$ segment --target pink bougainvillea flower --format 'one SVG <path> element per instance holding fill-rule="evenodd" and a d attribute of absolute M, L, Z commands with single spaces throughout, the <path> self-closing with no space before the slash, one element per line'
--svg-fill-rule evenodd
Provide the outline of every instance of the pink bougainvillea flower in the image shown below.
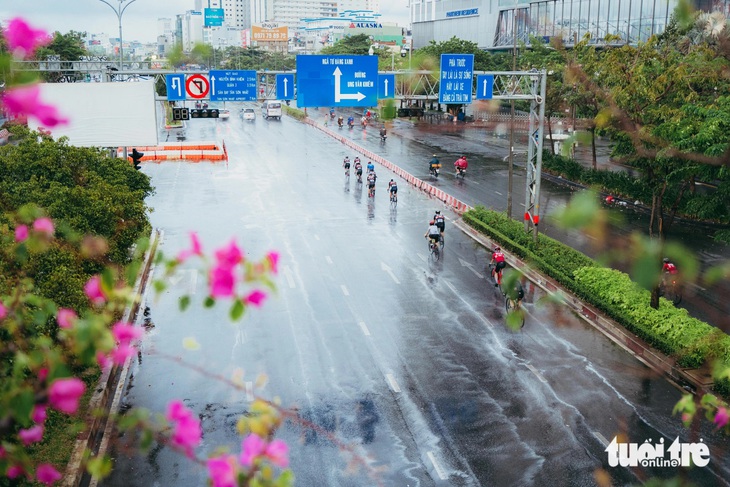
<path fill-rule="evenodd" d="M 39 47 L 48 44 L 51 40 L 45 31 L 31 28 L 22 18 L 14 18 L 9 22 L 4 34 L 6 41 L 11 52 L 21 49 L 23 57 L 28 57 Z"/>
<path fill-rule="evenodd" d="M 37 85 L 12 87 L 3 94 L 2 101 L 5 109 L 12 117 L 27 116 L 31 116 L 36 118 L 44 127 L 53 127 L 62 124 L 68 123 L 68 120 L 63 118 L 59 115 L 55 106 L 42 103 L 40 100 L 40 91 Z"/>
<path fill-rule="evenodd" d="M 62 478 L 62 476 L 52 465 L 48 464 L 40 464 L 36 470 L 36 477 L 39 482 L 46 485 L 52 485 L 56 482 Z"/>
<path fill-rule="evenodd" d="M 101 304 L 106 301 L 106 297 L 101 287 L 101 280 L 100 276 L 96 275 L 90 278 L 84 286 L 84 290 L 86 294 L 93 303 L 97 304 Z"/>
<path fill-rule="evenodd" d="M 215 255 L 219 267 L 231 268 L 235 266 L 243 260 L 243 253 L 237 245 L 234 239 L 229 244 L 215 251 Z"/>
<path fill-rule="evenodd" d="M 98 351 L 96 355 L 96 360 L 100 367 L 104 369 L 110 366 L 112 362 L 108 356 L 100 351 Z"/>
<path fill-rule="evenodd" d="M 271 462 L 280 467 L 285 468 L 288 466 L 288 446 L 284 441 L 280 440 L 273 440 L 266 448 L 265 454 L 271 461 Z"/>
<path fill-rule="evenodd" d="M 194 255 L 201 256 L 203 255 L 202 251 L 202 247 L 198 236 L 196 232 L 190 232 L 191 244 L 191 249 L 186 249 L 180 252 L 177 256 L 177 260 L 180 262 L 184 262 L 188 258 Z"/>
<path fill-rule="evenodd" d="M 138 338 L 142 335 L 142 331 L 141 327 L 138 327 L 128 323 L 120 321 L 115 324 L 112 329 L 112 333 L 117 341 L 121 344 L 130 344 L 134 340 Z"/>
<path fill-rule="evenodd" d="M 78 318 L 77 314 L 72 309 L 60 308 L 57 313 L 56 320 L 58 323 L 59 327 L 66 329 L 73 327 L 73 322 Z"/>
<path fill-rule="evenodd" d="M 55 230 L 53 222 L 50 218 L 43 217 L 38 219 L 34 221 L 33 225 L 33 229 L 38 232 L 45 233 L 50 236 L 53 235 Z"/>
<path fill-rule="evenodd" d="M 30 428 L 18 430 L 18 436 L 21 440 L 25 446 L 41 441 L 43 437 L 44 429 L 42 425 L 36 425 Z"/>
<path fill-rule="evenodd" d="M 86 388 L 85 384 L 79 378 L 65 378 L 63 379 L 56 379 L 51 385 L 49 392 L 49 402 L 51 406 L 58 410 L 68 414 L 73 414 L 77 411 L 80 397 L 82 396 Z"/>
<path fill-rule="evenodd" d="M 244 303 L 259 307 L 260 307 L 267 296 L 263 291 L 258 290 L 254 290 L 247 295 L 244 299 Z"/>
<path fill-rule="evenodd" d="M 207 460 L 207 467 L 210 479 L 213 487 L 237 487 L 237 467 L 235 457 L 232 455 L 225 455 L 218 457 L 214 457 Z"/>
<path fill-rule="evenodd" d="M 280 256 L 278 252 L 272 251 L 266 255 L 266 259 L 268 260 L 271 271 L 275 274 L 279 273 L 278 272 L 278 264 L 279 258 Z"/>
<path fill-rule="evenodd" d="M 236 277 L 233 268 L 218 265 L 211 270 L 210 279 L 210 295 L 217 298 L 234 296 L 234 289 L 236 281 Z"/>
<path fill-rule="evenodd" d="M 728 424 L 729 419 L 728 410 L 724 407 L 719 407 L 717 411 L 715 416 L 714 421 L 718 428 L 722 428 Z"/>
<path fill-rule="evenodd" d="M 48 374 L 48 369 L 46 368 L 40 368 L 38 372 L 38 377 L 39 381 L 43 381 L 47 378 Z"/>
<path fill-rule="evenodd" d="M 25 225 L 20 225 L 16 227 L 15 232 L 15 238 L 16 242 L 21 242 L 25 241 L 28 237 L 29 233 L 28 227 Z"/>
<path fill-rule="evenodd" d="M 10 479 L 14 479 L 24 474 L 24 471 L 22 467 L 18 465 L 12 465 L 7 469 L 6 476 Z"/>
<path fill-rule="evenodd" d="M 47 407 L 44 405 L 40 405 L 36 404 L 33 409 L 31 414 L 31 418 L 35 423 L 42 424 L 46 420 L 47 416 Z"/>
<path fill-rule="evenodd" d="M 135 349 L 129 345 L 122 344 L 112 350 L 110 354 L 111 361 L 116 365 L 123 365 L 128 358 L 134 355 Z"/>
<path fill-rule="evenodd" d="M 0 320 L 4 319 L 7 315 L 7 311 L 4 305 L 0 301 Z"/>
<path fill-rule="evenodd" d="M 252 466 L 255 459 L 264 454 L 267 445 L 264 440 L 255 434 L 250 434 L 242 441 L 242 451 L 239 459 L 241 464 L 248 467 Z"/>
<path fill-rule="evenodd" d="M 175 400 L 168 404 L 166 416 L 167 420 L 175 424 L 171 440 L 172 445 L 182 450 L 189 457 L 193 457 L 193 448 L 200 444 L 202 436 L 202 432 L 199 419 L 195 417 L 191 411 L 183 405 L 181 401 Z"/>

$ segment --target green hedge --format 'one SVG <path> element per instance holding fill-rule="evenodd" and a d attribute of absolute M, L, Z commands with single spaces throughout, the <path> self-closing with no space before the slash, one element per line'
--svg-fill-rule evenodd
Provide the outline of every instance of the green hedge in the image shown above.
<path fill-rule="evenodd" d="M 304 120 L 307 116 L 304 112 L 304 111 L 284 105 L 282 105 L 282 109 L 283 108 L 285 113 L 290 116 L 299 120 Z"/>
<path fill-rule="evenodd" d="M 627 274 L 601 266 L 580 252 L 545 235 L 539 235 L 537 244 L 531 235 L 524 231 L 524 225 L 507 217 L 505 213 L 499 213 L 480 206 L 463 214 L 463 218 L 468 224 L 497 241 L 506 249 L 557 281 L 580 298 L 593 305 L 621 324 L 627 329 L 661 351 L 676 358 L 682 367 L 701 367 L 707 360 L 718 359 L 723 363 L 730 365 L 730 336 L 704 322 L 689 316 L 686 310 L 677 308 L 662 298 L 659 309 L 655 310 L 649 306 L 650 293 L 633 282 Z M 730 395 L 730 381 L 722 380 L 715 383 L 715 390 L 726 397 Z"/>

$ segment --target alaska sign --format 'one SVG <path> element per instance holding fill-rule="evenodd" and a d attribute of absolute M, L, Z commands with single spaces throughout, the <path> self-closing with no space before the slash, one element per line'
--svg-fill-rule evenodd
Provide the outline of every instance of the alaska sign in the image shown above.
<path fill-rule="evenodd" d="M 351 23 L 349 28 L 382 28 L 382 23 Z"/>

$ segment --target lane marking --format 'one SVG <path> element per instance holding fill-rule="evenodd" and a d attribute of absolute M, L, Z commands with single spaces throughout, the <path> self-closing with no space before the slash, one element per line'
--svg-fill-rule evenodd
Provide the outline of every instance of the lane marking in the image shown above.
<path fill-rule="evenodd" d="M 253 382 L 247 381 L 249 382 L 245 382 L 245 388 L 246 400 L 249 402 L 253 402 L 255 398 L 255 397 L 253 393 Z"/>
<path fill-rule="evenodd" d="M 446 480 L 449 478 L 448 477 L 440 465 L 437 461 L 432 451 L 428 451 L 430 452 L 427 452 L 427 456 L 433 465 L 434 468 L 440 480 Z"/>
<path fill-rule="evenodd" d="M 357 324 L 361 327 L 361 328 L 365 336 L 370 336 L 370 333 L 364 321 L 363 323 L 362 321 Z"/>
<path fill-rule="evenodd" d="M 604 447 L 608 447 L 609 443 L 609 442 L 601 433 L 597 431 L 593 431 L 592 434 L 601 442 Z"/>
<path fill-rule="evenodd" d="M 290 288 L 295 288 L 296 286 L 295 282 L 293 278 L 291 269 L 287 266 L 285 265 L 283 266 L 282 267 L 282 272 L 284 275 Z"/>
<path fill-rule="evenodd" d="M 459 261 L 462 266 L 464 267 L 468 267 L 478 278 L 482 279 L 485 277 L 475 269 L 474 268 L 472 264 L 459 257 Z"/>
<path fill-rule="evenodd" d="M 349 296 L 349 292 L 345 285 L 341 285 L 341 287 L 342 291 L 345 296 Z"/>
<path fill-rule="evenodd" d="M 329 257 L 331 256 L 325 256 L 325 259 L 328 264 L 333 264 L 333 262 L 331 258 Z"/>
<path fill-rule="evenodd" d="M 525 364 L 525 365 L 541 382 L 546 383 L 547 383 L 547 381 L 542 375 L 535 367 L 530 364 Z"/>
<path fill-rule="evenodd" d="M 495 191 L 496 194 L 502 196 L 504 195 L 500 192 L 498 191 L 497 191 Z"/>
<path fill-rule="evenodd" d="M 396 284 L 400 284 L 400 282 L 397 278 L 393 273 L 391 268 L 385 264 L 386 263 L 381 262 L 381 269 L 390 275 L 390 276 Z"/>
<path fill-rule="evenodd" d="M 417 255 L 422 261 L 426 262 L 428 260 L 427 257 L 420 253 L 417 253 Z"/>
<path fill-rule="evenodd" d="M 399 393 L 402 391 L 401 390 L 397 382 L 392 374 L 386 374 L 385 377 L 391 388 L 395 393 Z"/>

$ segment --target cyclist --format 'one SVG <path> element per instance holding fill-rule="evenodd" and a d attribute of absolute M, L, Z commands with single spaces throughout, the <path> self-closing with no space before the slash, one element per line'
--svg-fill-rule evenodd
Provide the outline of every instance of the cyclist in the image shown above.
<path fill-rule="evenodd" d="M 439 229 L 440 230 L 440 234 L 443 235 L 445 230 L 445 217 L 441 214 L 440 210 L 436 210 L 432 220 L 434 220 L 436 225 Z"/>
<path fill-rule="evenodd" d="M 362 174 L 363 172 L 362 165 L 360 162 L 359 158 L 355 158 L 354 168 L 357 176 L 358 182 L 362 182 Z"/>
<path fill-rule="evenodd" d="M 350 161 L 349 156 L 346 156 L 343 161 L 343 167 L 344 167 L 346 163 L 349 167 Z"/>
<path fill-rule="evenodd" d="M 375 189 L 375 184 L 377 177 L 375 173 L 374 172 L 370 172 L 367 176 L 368 192 L 368 196 L 370 197 L 374 197 Z"/>
<path fill-rule="evenodd" d="M 678 273 L 678 270 L 675 264 L 671 262 L 669 258 L 665 257 L 663 260 L 662 273 L 663 271 L 662 280 L 662 285 L 664 285 L 667 274 L 674 275 Z"/>
<path fill-rule="evenodd" d="M 345 174 L 349 176 L 351 164 L 349 158 L 350 157 L 345 157 L 344 161 L 343 162 L 343 166 L 345 170 Z"/>
<path fill-rule="evenodd" d="M 356 164 L 360 162 L 360 158 L 357 156 L 355 156 L 354 160 L 352 161 Z"/>
<path fill-rule="evenodd" d="M 397 189 L 397 184 L 392 178 L 388 184 L 388 188 L 391 198 L 393 198 L 396 194 L 397 196 L 398 187 Z"/>
<path fill-rule="evenodd" d="M 429 223 L 429 227 L 424 237 L 429 239 L 431 243 L 435 244 L 438 249 L 440 238 L 440 230 L 432 219 Z"/>
<path fill-rule="evenodd" d="M 513 288 L 510 290 L 508 290 L 508 297 L 515 302 L 515 309 L 519 308 L 521 303 L 524 298 L 524 290 L 522 285 L 520 279 L 516 279 Z"/>
<path fill-rule="evenodd" d="M 368 161 L 367 168 L 367 172 L 370 173 L 375 171 L 375 167 L 372 161 Z"/>
<path fill-rule="evenodd" d="M 501 279 L 501 272 L 506 266 L 505 258 L 499 246 L 495 246 L 493 250 L 492 257 L 490 264 L 495 264 L 494 273 L 498 276 L 495 283 L 495 287 L 499 286 Z"/>

